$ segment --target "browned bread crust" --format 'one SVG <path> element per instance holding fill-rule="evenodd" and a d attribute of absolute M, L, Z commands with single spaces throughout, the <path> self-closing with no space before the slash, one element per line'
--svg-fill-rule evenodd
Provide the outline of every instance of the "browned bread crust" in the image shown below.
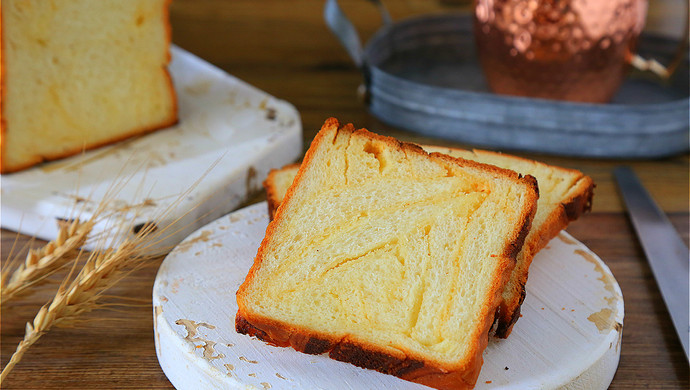
<path fill-rule="evenodd" d="M 498 312 L 496 329 L 494 335 L 500 338 L 507 338 L 510 334 L 514 325 L 520 317 L 520 310 L 526 295 L 525 287 L 528 279 L 528 269 L 535 255 L 572 222 L 591 209 L 595 186 L 591 178 L 575 170 L 560 168 L 574 173 L 579 176 L 570 197 L 566 199 L 553 211 L 549 215 L 538 231 L 534 232 L 533 239 L 525 243 L 523 250 L 522 262 L 520 271 L 515 271 L 512 276 L 515 282 L 515 286 L 519 289 L 512 294 L 511 299 L 505 299 L 505 295 Z M 485 151 L 483 153 L 495 153 Z"/>
<path fill-rule="evenodd" d="M 316 355 L 326 353 L 333 359 L 349 363 L 363 368 L 370 369 L 438 389 L 472 389 L 480 372 L 483 361 L 480 354 L 471 366 L 464 367 L 460 370 L 448 371 L 424 362 L 423 360 L 411 358 L 404 355 L 394 356 L 388 351 L 380 351 L 370 346 L 366 347 L 353 340 L 341 339 L 332 339 L 325 335 L 320 335 L 296 331 L 292 333 L 283 327 L 274 325 L 266 321 L 257 326 L 248 321 L 238 313 L 235 320 L 235 324 L 237 332 L 249 335 L 276 346 L 285 347 L 291 347 L 300 352 Z M 482 337 L 479 341 L 478 350 L 483 351 L 488 343 L 488 337 Z"/>
<path fill-rule="evenodd" d="M 350 124 L 341 127 L 336 119 L 330 117 L 312 142 L 312 147 L 307 152 L 293 183 L 275 213 L 275 218 L 270 222 L 252 267 L 237 293 L 239 309 L 235 320 L 236 330 L 240 333 L 250 335 L 277 346 L 292 347 L 298 351 L 311 354 L 329 353 L 331 358 L 399 377 L 403 379 L 440 389 L 470 389 L 474 386 L 483 362 L 482 353 L 487 345 L 489 332 L 492 327 L 503 289 L 515 263 L 515 257 L 520 250 L 528 233 L 535 213 L 538 194 L 536 179 L 531 176 L 523 177 L 512 171 L 468 160 L 454 158 L 444 154 L 436 153 L 429 154 L 417 145 L 400 142 L 392 138 L 374 134 L 363 129 L 357 130 Z M 246 288 L 256 276 L 277 226 L 284 217 L 283 212 L 290 208 L 294 192 L 304 173 L 308 169 L 315 152 L 314 145 L 324 141 L 324 129 L 335 128 L 338 132 L 357 133 L 382 141 L 411 153 L 427 155 L 431 158 L 482 169 L 526 183 L 531 190 L 531 207 L 526 208 L 512 237 L 497 258 L 501 265 L 497 270 L 489 291 L 490 303 L 483 307 L 480 317 L 484 320 L 473 332 L 475 343 L 470 349 L 471 358 L 451 367 L 418 355 L 414 352 L 374 345 L 359 340 L 352 336 L 338 337 L 258 315 L 247 308 L 243 300 Z"/>
<path fill-rule="evenodd" d="M 143 135 L 175 125 L 178 121 L 178 104 L 172 78 L 167 67 L 162 68 L 166 78 L 169 88 L 170 96 L 173 107 L 170 117 L 157 124 L 150 126 L 132 130 L 126 133 L 98 143 L 84 145 L 84 147 L 76 148 L 57 153 L 47 154 L 42 156 L 38 156 L 32 161 L 19 165 L 11 165 L 2 157 L 6 155 L 5 150 L 7 143 L 2 141 L 6 139 L 7 124 L 4 116 L 5 108 L 6 95 L 5 74 L 5 58 L 2 54 L 5 50 L 5 42 L 2 38 L 4 35 L 2 30 L 4 26 L 2 22 L 2 13 L 0 10 L 0 174 L 12 173 L 23 170 L 35 165 L 45 162 L 64 158 L 78 154 L 86 150 L 90 150 L 114 143 L 119 142 L 138 135 Z M 163 18 L 166 29 L 166 43 L 168 51 L 166 64 L 170 62 L 171 56 L 169 48 L 171 43 L 172 31 L 169 14 L 169 8 L 172 0 L 165 0 Z"/>
<path fill-rule="evenodd" d="M 282 198 L 278 192 L 275 183 L 277 173 L 278 174 L 283 170 L 288 169 L 293 170 L 298 170 L 301 164 L 299 163 L 295 163 L 287 165 L 280 169 L 272 169 L 268 174 L 266 178 L 262 184 L 266 191 L 267 204 L 268 208 L 268 214 L 271 220 L 273 219 L 278 206 L 281 202 Z"/>

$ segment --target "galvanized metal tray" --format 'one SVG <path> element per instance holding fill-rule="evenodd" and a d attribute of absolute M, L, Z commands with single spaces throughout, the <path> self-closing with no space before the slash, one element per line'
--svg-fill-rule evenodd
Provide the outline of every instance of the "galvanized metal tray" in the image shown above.
<path fill-rule="evenodd" d="M 687 152 L 689 148 L 689 125 L 688 54 L 672 79 L 663 83 L 646 75 L 630 74 L 610 104 L 588 104 L 500 95 L 490 93 L 475 53 L 471 16 L 466 14 L 427 15 L 395 23 L 390 23 L 390 18 L 381 6 L 384 25 L 366 45 L 362 48 L 355 28 L 342 11 L 335 0 L 326 0 L 325 20 L 343 44 L 355 63 L 363 72 L 368 99 L 368 107 L 372 114 L 388 124 L 422 134 L 467 143 L 481 147 L 503 150 L 517 150 L 570 156 L 611 158 L 656 158 Z M 678 46 L 678 42 L 665 38 L 642 34 L 637 48 L 641 55 L 663 61 L 670 60 Z"/>

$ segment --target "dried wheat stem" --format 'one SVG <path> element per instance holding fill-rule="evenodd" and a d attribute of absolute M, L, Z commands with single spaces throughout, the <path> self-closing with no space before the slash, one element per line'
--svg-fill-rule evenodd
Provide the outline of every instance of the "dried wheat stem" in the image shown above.
<path fill-rule="evenodd" d="M 115 284 L 129 272 L 151 256 L 141 252 L 146 250 L 149 244 L 148 230 L 132 239 L 126 240 L 115 249 L 92 252 L 79 273 L 69 282 L 61 285 L 52 301 L 41 308 L 31 324 L 27 323 L 25 336 L 0 376 L 0 384 L 13 368 L 21 359 L 26 350 L 54 326 L 69 324 L 82 314 L 97 308 L 97 302 L 104 292 Z"/>
<path fill-rule="evenodd" d="M 93 218 L 83 223 L 76 219 L 70 223 L 59 227 L 57 238 L 38 249 L 30 250 L 24 263 L 19 266 L 11 275 L 6 274 L 2 277 L 0 300 L 1 305 L 24 292 L 30 287 L 42 283 L 45 277 L 51 274 L 76 258 L 78 250 L 85 242 L 94 225 Z"/>
<path fill-rule="evenodd" d="M 148 224 L 132 238 L 125 238 L 116 249 L 92 251 L 76 277 L 72 278 L 72 273 L 79 262 L 77 257 L 73 263 L 72 270 L 60 286 L 52 301 L 42 307 L 34 319 L 33 324 L 27 323 L 25 337 L 19 344 L 15 352 L 0 374 L 0 385 L 30 347 L 44 334 L 55 326 L 65 325 L 79 321 L 79 316 L 98 307 L 98 301 L 108 289 L 116 284 L 126 275 L 153 257 L 156 250 L 155 246 L 163 240 L 167 231 L 200 204 L 175 219 L 169 226 L 157 231 L 154 224 Z M 199 179 L 158 217 L 163 220 L 198 184 L 206 174 L 218 164 L 219 158 Z M 116 242 L 131 231 L 130 227 L 123 225 L 112 242 Z M 105 207 L 106 201 L 102 201 L 101 206 Z M 101 242 L 101 248 L 106 242 Z M 6 280 L 3 274 L 2 281 Z"/>
<path fill-rule="evenodd" d="M 32 345 L 42 336 L 44 332 L 36 331 L 34 327 L 29 323 L 27 323 L 24 339 L 19 343 L 16 350 L 7 364 L 3 369 L 0 375 L 0 384 L 1 384 L 14 367 L 22 358 L 24 354 L 29 348 Z M 47 311 L 47 306 L 43 306 L 36 317 L 38 319 L 42 314 L 44 317 Z"/>

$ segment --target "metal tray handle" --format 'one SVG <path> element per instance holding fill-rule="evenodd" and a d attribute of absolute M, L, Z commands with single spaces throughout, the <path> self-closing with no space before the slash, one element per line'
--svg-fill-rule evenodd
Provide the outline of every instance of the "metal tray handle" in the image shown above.
<path fill-rule="evenodd" d="M 324 18 L 328 26 L 341 43 L 357 67 L 363 70 L 365 63 L 361 40 L 355 27 L 345 14 L 339 4 L 337 0 L 327 0 L 324 9 Z M 380 0 L 367 0 L 376 6 L 381 16 L 384 27 L 392 25 L 392 20 L 388 11 Z"/>

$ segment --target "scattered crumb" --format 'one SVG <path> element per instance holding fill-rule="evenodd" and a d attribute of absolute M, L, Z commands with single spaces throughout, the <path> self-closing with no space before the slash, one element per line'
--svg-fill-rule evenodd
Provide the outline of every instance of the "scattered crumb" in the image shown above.
<path fill-rule="evenodd" d="M 267 382 L 261 382 L 261 384 L 264 388 L 265 389 L 269 389 L 271 388 L 271 384 Z"/>
<path fill-rule="evenodd" d="M 227 343 L 226 346 L 228 347 L 232 347 L 235 345 L 231 343 Z"/>
<path fill-rule="evenodd" d="M 171 289 L 171 292 L 175 294 L 178 293 L 179 289 L 179 285 L 181 280 L 177 279 L 173 282 Z"/>
<path fill-rule="evenodd" d="M 489 384 L 493 382 L 490 380 L 486 381 L 485 383 Z"/>
<path fill-rule="evenodd" d="M 267 108 L 266 113 L 266 119 L 269 120 L 275 120 L 277 116 L 277 112 L 275 108 Z"/>
<path fill-rule="evenodd" d="M 545 310 L 545 308 L 543 307 L 541 307 L 541 310 Z"/>
<path fill-rule="evenodd" d="M 610 329 L 611 324 L 611 320 L 615 314 L 610 308 L 604 308 L 598 312 L 594 313 L 587 317 L 588 320 L 594 323 L 600 332 L 605 330 Z"/>
<path fill-rule="evenodd" d="M 504 370 L 509 370 L 509 367 L 505 366 L 507 367 L 504 367 Z"/>
<path fill-rule="evenodd" d="M 575 309 L 571 309 L 571 312 L 575 312 Z"/>
<path fill-rule="evenodd" d="M 248 376 L 252 377 L 256 377 L 256 374 L 254 373 L 249 373 Z"/>
<path fill-rule="evenodd" d="M 261 187 L 261 183 L 258 179 L 257 174 L 258 172 L 254 166 L 249 166 L 246 173 L 245 184 L 245 199 L 249 199 L 254 193 L 259 191 Z"/>
<path fill-rule="evenodd" d="M 563 308 L 560 310 L 565 311 L 565 307 L 561 307 Z"/>
<path fill-rule="evenodd" d="M 196 253 L 195 251 L 194 256 L 198 256 L 203 252 L 199 251 L 197 252 Z"/>
<path fill-rule="evenodd" d="M 278 373 L 274 374 L 279 378 L 285 380 L 287 380 L 287 378 Z"/>
<path fill-rule="evenodd" d="M 211 84 L 212 84 L 210 80 L 199 80 L 193 84 L 185 86 L 184 89 L 185 92 L 190 95 L 201 95 L 206 93 L 210 90 Z"/>
<path fill-rule="evenodd" d="M 177 248 L 179 252 L 183 253 L 190 249 L 192 246 L 198 242 L 205 242 L 209 241 L 210 237 L 213 233 L 213 231 L 207 230 L 203 230 L 199 235 L 187 241 L 182 242 Z"/>
<path fill-rule="evenodd" d="M 258 361 L 247 359 L 246 357 L 242 356 L 240 356 L 239 359 L 240 360 L 250 363 L 255 364 L 259 363 L 258 362 Z"/>

